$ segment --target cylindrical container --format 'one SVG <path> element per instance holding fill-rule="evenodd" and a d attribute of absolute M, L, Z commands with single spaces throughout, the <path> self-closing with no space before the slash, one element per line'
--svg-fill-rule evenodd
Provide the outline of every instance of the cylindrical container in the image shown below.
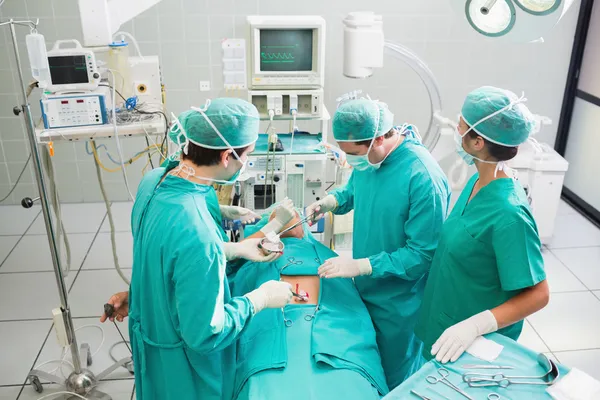
<path fill-rule="evenodd" d="M 46 88 L 51 82 L 51 78 L 45 40 L 43 35 L 36 33 L 31 33 L 26 36 L 26 44 L 33 78 L 37 80 L 40 88 Z"/>
<path fill-rule="evenodd" d="M 129 61 L 129 50 L 128 43 L 124 41 L 120 41 L 118 42 L 114 42 L 109 45 L 108 64 L 108 68 L 113 71 L 114 77 L 114 84 L 117 91 L 126 99 L 127 99 L 133 96 L 133 83 L 131 80 L 131 71 Z"/>
<path fill-rule="evenodd" d="M 384 37 L 381 16 L 370 12 L 352 12 L 343 20 L 344 26 L 344 59 L 343 72 L 346 77 L 353 78 L 365 78 L 371 76 L 373 72 L 373 68 L 381 68 L 383 65 L 383 59 Z"/>

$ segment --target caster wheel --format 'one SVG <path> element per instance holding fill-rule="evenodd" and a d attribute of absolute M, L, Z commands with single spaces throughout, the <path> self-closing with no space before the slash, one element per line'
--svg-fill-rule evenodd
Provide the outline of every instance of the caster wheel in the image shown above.
<path fill-rule="evenodd" d="M 92 365 L 93 362 L 92 355 L 88 350 L 87 359 L 87 365 L 88 367 Z"/>
<path fill-rule="evenodd" d="M 37 376 L 30 376 L 30 379 L 31 385 L 37 393 L 42 393 L 44 388 L 39 379 Z"/>

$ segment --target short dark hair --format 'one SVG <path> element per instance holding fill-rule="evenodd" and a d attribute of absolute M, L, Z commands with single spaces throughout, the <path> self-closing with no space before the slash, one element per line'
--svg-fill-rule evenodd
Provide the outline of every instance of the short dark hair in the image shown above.
<path fill-rule="evenodd" d="M 382 136 L 386 139 L 391 138 L 395 133 L 395 129 L 393 128 L 385 134 Z M 372 139 L 367 139 L 369 140 L 365 140 L 356 142 L 357 145 L 361 145 L 370 146 Z"/>
<path fill-rule="evenodd" d="M 191 161 L 194 165 L 201 166 L 207 166 L 218 165 L 220 162 L 222 153 L 228 149 L 210 149 L 199 146 L 192 143 L 188 141 L 188 151 L 186 155 L 182 151 L 183 159 Z M 249 146 L 240 148 L 236 148 L 235 151 L 239 156 L 247 150 Z"/>
<path fill-rule="evenodd" d="M 510 147 L 499 145 L 490 141 L 478 135 L 475 131 L 471 130 L 467 133 L 471 139 L 475 139 L 478 137 L 482 138 L 486 146 L 489 155 L 499 161 L 507 161 L 514 158 L 518 152 L 518 147 Z"/>

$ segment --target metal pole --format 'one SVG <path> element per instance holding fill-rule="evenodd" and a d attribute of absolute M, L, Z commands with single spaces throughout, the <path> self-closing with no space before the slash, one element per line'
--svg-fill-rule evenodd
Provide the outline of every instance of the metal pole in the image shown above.
<path fill-rule="evenodd" d="M 65 283 L 59 257 L 59 250 L 51 217 L 49 204 L 43 169 L 36 137 L 34 124 L 31 113 L 30 105 L 27 98 L 26 88 L 21 68 L 21 62 L 19 54 L 15 29 L 15 25 L 11 19 L 9 24 L 11 33 L 20 83 L 22 99 L 22 110 L 24 115 L 31 152 L 35 168 L 36 179 L 40 196 L 40 201 L 44 218 L 54 270 L 68 338 L 70 344 L 74 371 L 78 374 L 82 372 L 79 350 L 77 343 L 72 319 L 68 303 L 68 290 Z"/>

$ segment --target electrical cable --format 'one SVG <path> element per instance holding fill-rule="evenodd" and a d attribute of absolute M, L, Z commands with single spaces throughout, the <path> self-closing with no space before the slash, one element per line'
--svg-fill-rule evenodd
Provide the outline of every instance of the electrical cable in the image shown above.
<path fill-rule="evenodd" d="M 101 171 L 101 167 L 97 157 L 96 149 L 96 145 L 94 140 L 92 140 L 92 148 L 94 152 L 94 157 L 96 169 L 97 176 L 102 196 L 107 210 L 107 214 L 111 231 L 111 243 L 113 251 L 113 258 L 116 270 L 123 281 L 128 285 L 130 285 L 130 281 L 125 275 L 121 269 L 119 262 L 117 253 L 116 248 L 116 242 L 114 222 L 110 203 L 107 196 L 102 177 Z"/>
<path fill-rule="evenodd" d="M 145 139 L 146 141 L 147 147 L 150 147 L 149 135 L 148 134 L 144 129 L 146 135 Z M 148 160 L 154 170 L 154 165 L 152 161 L 152 158 L 150 154 L 148 154 Z"/>
<path fill-rule="evenodd" d="M 56 175 L 49 147 L 45 146 L 41 153 L 42 157 L 42 161 L 48 177 L 48 191 L 54 213 L 58 222 L 56 226 L 56 234 L 58 239 L 57 242 L 60 243 L 61 237 L 65 247 L 66 261 L 63 271 L 63 275 L 66 277 L 69 273 L 71 268 L 71 251 L 70 244 L 68 237 L 62 218 L 62 209 L 58 190 L 56 186 Z"/>
<path fill-rule="evenodd" d="M 124 166 L 123 159 L 124 159 L 119 136 L 118 131 L 116 109 L 116 92 L 115 75 L 114 70 L 108 69 L 112 76 L 112 93 L 112 121 L 114 129 L 114 134 L 118 152 L 121 161 L 121 165 Z M 121 168 L 122 173 L 127 191 L 132 201 L 135 201 L 135 197 L 132 193 L 127 175 L 125 168 Z"/>
<path fill-rule="evenodd" d="M 26 170 L 31 159 L 31 153 L 30 153 L 23 168 L 20 173 L 12 187 L 5 197 L 4 196 L 1 200 L 0 198 L 0 203 L 1 203 L 8 199 L 13 192 L 16 188 L 20 181 L 25 171 Z"/>
<path fill-rule="evenodd" d="M 30 153 L 23 168 L 19 174 L 14 184 L 6 196 L 1 199 L 0 202 L 1 203 L 8 199 L 14 191 L 19 183 L 31 159 L 31 153 Z M 33 81 L 27 86 L 26 93 L 26 98 L 29 98 L 33 90 L 37 87 L 38 83 L 37 81 Z M 0 0 L 0 5 L 1 7 L 5 0 Z"/>

